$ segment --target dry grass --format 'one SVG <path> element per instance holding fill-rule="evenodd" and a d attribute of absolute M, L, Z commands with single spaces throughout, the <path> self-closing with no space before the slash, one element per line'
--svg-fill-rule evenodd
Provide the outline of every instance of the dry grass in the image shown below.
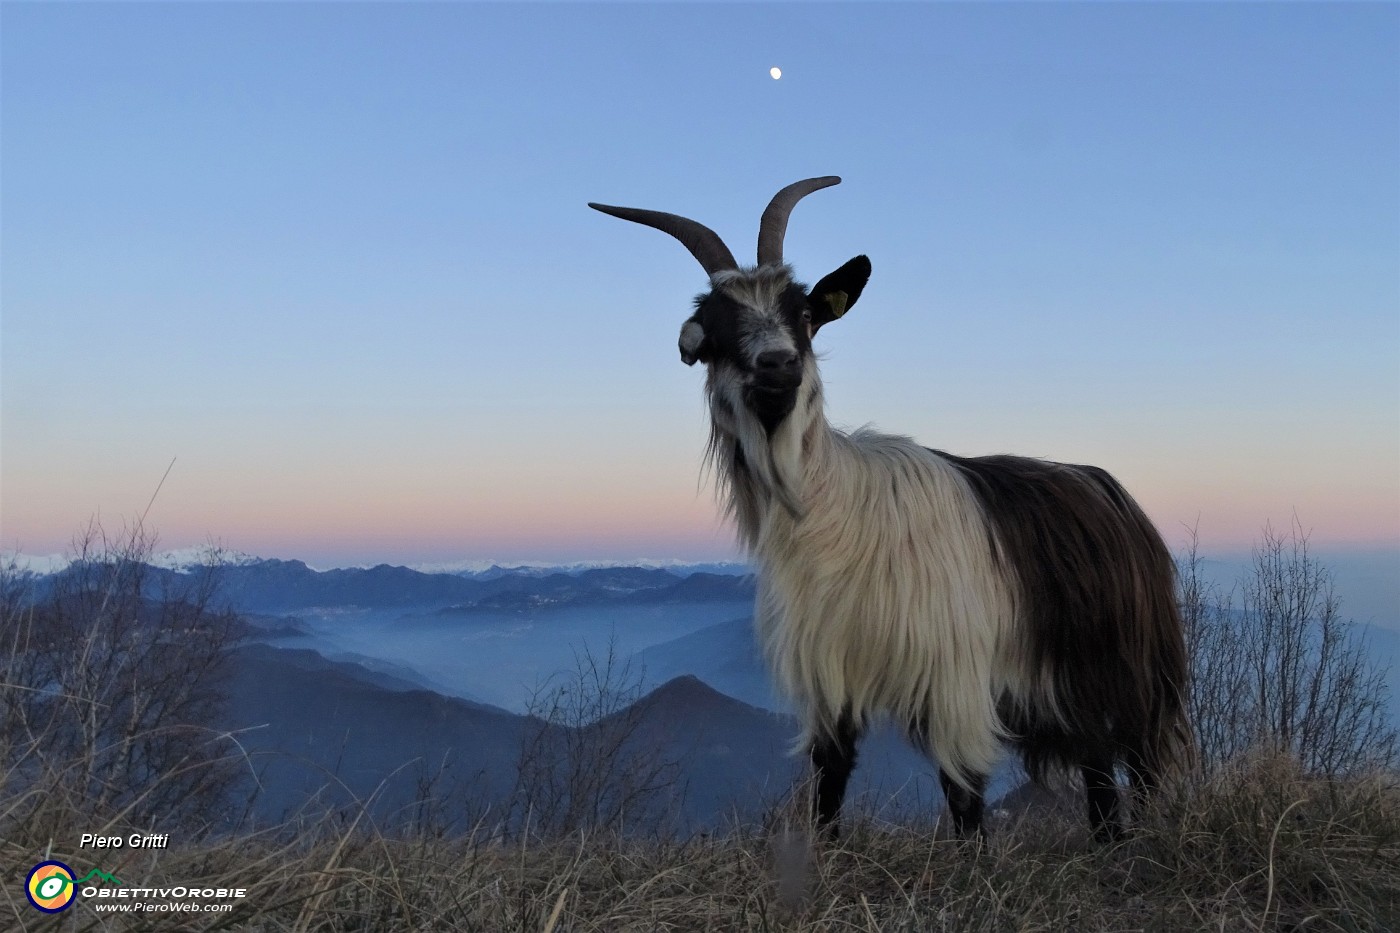
<path fill-rule="evenodd" d="M 929 831 L 857 819 L 839 844 L 814 844 L 799 833 L 749 830 L 672 842 L 583 835 L 520 846 L 485 842 L 481 833 L 465 839 L 390 839 L 364 825 L 283 827 L 263 835 L 143 852 L 92 853 L 73 849 L 82 815 L 54 841 L 51 855 L 83 871 L 97 864 L 131 884 L 149 887 L 182 884 L 249 889 L 231 914 L 98 915 L 85 900 L 52 919 L 30 909 L 21 894 L 24 875 L 50 843 L 8 823 L 0 849 L 4 872 L 0 925 L 25 930 L 227 929 L 269 931 L 671 931 L 987 931 L 1272 930 L 1343 931 L 1400 929 L 1400 790 L 1393 775 L 1333 782 L 1306 777 L 1282 759 L 1259 759 L 1241 764 L 1188 793 L 1163 801 L 1124 844 L 1095 847 L 1078 819 L 1038 812 L 1015 825 L 995 825 L 989 841 L 979 844 L 946 840 Z"/>

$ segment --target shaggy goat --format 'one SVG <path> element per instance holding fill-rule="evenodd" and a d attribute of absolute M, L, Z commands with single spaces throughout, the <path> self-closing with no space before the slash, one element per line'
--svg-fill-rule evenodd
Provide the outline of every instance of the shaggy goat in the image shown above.
<path fill-rule="evenodd" d="M 711 279 L 679 335 L 681 360 L 707 365 L 706 389 L 712 424 L 708 452 L 742 541 L 760 568 L 755 627 L 775 676 L 799 706 L 816 781 L 814 803 L 819 823 L 834 833 L 860 735 L 874 715 L 893 716 L 922 750 L 935 756 L 958 834 L 981 831 L 985 781 L 1008 742 L 1018 750 L 1031 777 L 1079 767 L 1086 787 L 1089 819 L 1099 839 L 1120 833 L 1115 771 L 1121 763 L 1136 791 L 1148 790 L 1192 749 L 1182 701 L 1187 669 L 1170 555 L 1143 511 L 1111 476 L 1099 468 L 1010 456 L 967 458 L 921 447 L 907 437 L 833 430 L 826 421 L 812 336 L 855 304 L 871 274 L 868 258 L 857 256 L 807 290 L 782 260 L 788 215 L 799 199 L 840 179 L 827 176 L 798 182 L 779 191 L 761 217 L 757 266 L 742 269 L 717 234 L 697 222 L 668 213 L 590 204 L 605 213 L 662 230 L 682 241 Z"/>

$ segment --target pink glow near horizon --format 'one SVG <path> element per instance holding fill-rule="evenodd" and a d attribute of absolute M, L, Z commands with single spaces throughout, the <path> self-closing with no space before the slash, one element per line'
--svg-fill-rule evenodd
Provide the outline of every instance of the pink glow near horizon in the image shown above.
<path fill-rule="evenodd" d="M 349 510 L 336 501 L 266 503 L 259 507 L 231 496 L 219 503 L 190 507 L 199 502 L 157 502 L 146 522 L 164 549 L 211 543 L 258 556 L 305 559 L 310 563 L 419 563 L 471 559 L 564 562 L 575 560 L 644 558 L 707 561 L 740 558 L 740 550 L 707 490 L 671 501 L 664 496 L 649 497 L 640 508 L 623 498 L 593 499 L 569 509 L 557 502 L 552 510 L 501 497 L 432 501 L 364 501 Z M 1296 520 L 1316 547 L 1400 548 L 1396 520 L 1400 507 L 1385 508 L 1339 495 L 1317 495 L 1296 506 L 1226 489 L 1212 491 L 1157 488 L 1142 495 L 1144 505 L 1173 551 L 1184 548 L 1194 527 L 1203 552 L 1245 552 L 1259 540 L 1265 525 L 1285 532 Z M 131 524 L 141 512 L 131 500 L 126 510 L 106 509 L 73 517 L 67 530 L 44 526 L 51 512 L 44 509 L 8 509 L 2 542 L 5 551 L 44 554 L 69 552 L 75 535 L 94 517 L 112 531 Z"/>

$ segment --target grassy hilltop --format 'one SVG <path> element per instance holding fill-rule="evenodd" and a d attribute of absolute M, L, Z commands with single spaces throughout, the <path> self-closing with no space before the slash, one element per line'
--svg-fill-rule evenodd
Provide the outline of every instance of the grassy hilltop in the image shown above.
<path fill-rule="evenodd" d="M 946 839 L 931 825 L 879 823 L 857 815 L 840 843 L 819 843 L 785 830 L 777 812 L 768 827 L 679 840 L 621 838 L 603 832 L 513 843 L 489 842 L 481 832 L 454 840 L 427 833 L 391 838 L 366 825 L 283 826 L 257 835 L 108 856 L 102 867 L 147 888 L 186 883 L 248 890 L 230 912 L 211 915 L 99 914 L 83 902 L 50 919 L 29 908 L 21 892 L 24 868 L 47 843 L 11 820 L 22 807 L 53 831 L 64 817 L 83 825 L 79 811 L 55 812 L 76 801 L 8 798 L 0 851 L 9 924 L 21 930 L 496 931 L 959 931 L 1400 930 L 1400 787 L 1394 774 L 1336 780 L 1305 777 L 1286 759 L 1268 758 L 1246 762 L 1160 804 L 1125 843 L 1106 847 L 1092 844 L 1078 814 L 1037 806 L 994 822 L 990 839 L 981 845 Z M 85 868 L 93 853 L 55 850 L 51 855 Z"/>

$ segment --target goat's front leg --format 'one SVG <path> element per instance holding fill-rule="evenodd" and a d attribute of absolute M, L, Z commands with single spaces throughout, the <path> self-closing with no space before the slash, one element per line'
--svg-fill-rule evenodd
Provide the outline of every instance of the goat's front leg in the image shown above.
<path fill-rule="evenodd" d="M 954 832 L 960 838 L 968 838 L 974 834 L 980 837 L 985 836 L 985 829 L 983 825 L 985 776 L 973 775 L 974 788 L 970 790 L 955 782 L 944 770 L 939 768 L 939 780 L 952 816 Z"/>
<path fill-rule="evenodd" d="M 856 764 L 859 730 L 849 715 L 843 715 L 834 728 L 833 734 L 819 733 L 808 748 L 815 778 L 813 801 L 818 828 L 823 830 L 833 839 L 839 836 L 840 826 L 839 815 L 850 775 Z"/>

